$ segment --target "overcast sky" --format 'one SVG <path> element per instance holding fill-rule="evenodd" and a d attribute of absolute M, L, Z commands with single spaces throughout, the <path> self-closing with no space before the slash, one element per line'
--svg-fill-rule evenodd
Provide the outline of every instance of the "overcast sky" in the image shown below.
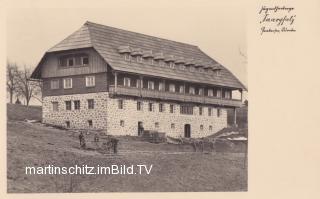
<path fill-rule="evenodd" d="M 7 16 L 7 56 L 10 61 L 35 67 L 45 52 L 47 50 L 78 29 L 87 21 L 91 21 L 97 23 L 168 39 L 191 44 L 199 46 L 202 50 L 230 70 L 247 86 L 247 73 L 245 59 L 239 52 L 240 49 L 246 55 L 245 12 L 243 2 L 239 2 L 235 0 L 215 1 L 175 1 L 171 0 L 153 1 L 150 0 L 146 1 L 141 0 L 135 1 L 104 1 L 100 3 L 93 3 L 99 1 L 74 1 L 74 3 L 62 4 L 61 1 L 51 1 L 50 4 L 37 1 L 9 5 Z"/>

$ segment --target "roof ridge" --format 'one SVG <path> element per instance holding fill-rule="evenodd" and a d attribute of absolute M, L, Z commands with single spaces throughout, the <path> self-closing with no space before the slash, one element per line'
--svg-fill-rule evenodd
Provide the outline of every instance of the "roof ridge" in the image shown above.
<path fill-rule="evenodd" d="M 96 25 L 105 27 L 114 29 L 119 31 L 123 31 L 132 33 L 145 36 L 167 41 L 181 44 L 188 46 L 190 46 L 198 48 L 200 48 L 196 45 L 187 43 L 176 41 L 170 39 L 162 38 L 159 37 L 146 34 L 132 31 L 123 29 L 110 26 L 89 21 L 86 21 L 84 25 Z"/>

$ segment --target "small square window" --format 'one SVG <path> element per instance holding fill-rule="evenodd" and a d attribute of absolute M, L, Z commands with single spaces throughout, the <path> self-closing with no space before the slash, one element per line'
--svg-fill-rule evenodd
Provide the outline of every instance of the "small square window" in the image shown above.
<path fill-rule="evenodd" d="M 51 89 L 59 89 L 59 80 L 57 79 L 55 80 L 51 80 Z"/>
<path fill-rule="evenodd" d="M 124 120 L 120 120 L 120 126 L 123 127 L 124 127 Z"/>
<path fill-rule="evenodd" d="M 170 113 L 174 113 L 174 105 L 172 104 L 170 104 Z"/>
<path fill-rule="evenodd" d="M 64 88 L 64 89 L 68 89 L 72 88 L 72 78 L 65 78 L 64 80 L 63 78 Z"/>
<path fill-rule="evenodd" d="M 88 109 L 94 109 L 94 99 L 88 99 Z"/>
<path fill-rule="evenodd" d="M 66 109 L 67 110 L 71 110 L 71 101 L 65 101 Z"/>
<path fill-rule="evenodd" d="M 88 125 L 89 127 L 93 127 L 93 121 L 92 120 L 88 120 Z"/>
<path fill-rule="evenodd" d="M 86 87 L 94 87 L 95 85 L 95 76 L 86 76 Z"/>
<path fill-rule="evenodd" d="M 74 103 L 74 110 L 80 110 L 80 100 L 75 100 Z"/>
<path fill-rule="evenodd" d="M 142 102 L 138 101 L 137 102 L 137 110 L 140 111 L 142 110 Z"/>
<path fill-rule="evenodd" d="M 124 104 L 123 100 L 118 100 L 118 109 L 123 109 L 123 102 Z"/>
<path fill-rule="evenodd" d="M 153 111 L 153 103 L 149 103 L 148 106 L 150 112 Z"/>
<path fill-rule="evenodd" d="M 202 126 L 204 125 L 200 125 L 200 130 L 202 131 L 204 127 Z"/>
<path fill-rule="evenodd" d="M 58 102 L 52 102 L 52 107 L 53 111 L 56 111 L 54 112 L 58 111 Z"/>

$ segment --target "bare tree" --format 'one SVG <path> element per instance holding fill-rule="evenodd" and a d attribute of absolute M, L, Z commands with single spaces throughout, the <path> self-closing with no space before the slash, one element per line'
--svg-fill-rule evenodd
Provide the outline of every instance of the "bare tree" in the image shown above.
<path fill-rule="evenodd" d="M 31 72 L 30 68 L 25 67 L 21 70 L 19 70 L 17 78 L 18 82 L 17 91 L 19 95 L 20 96 L 24 97 L 26 101 L 26 105 L 29 106 L 29 101 L 30 103 L 31 98 L 33 98 L 37 99 L 41 101 L 38 96 L 40 93 L 41 95 L 41 82 L 35 81 L 30 81 L 29 78 L 31 74 Z"/>
<path fill-rule="evenodd" d="M 13 103 L 13 95 L 16 93 L 18 85 L 18 79 L 17 81 L 18 72 L 18 68 L 16 64 L 14 63 L 10 63 L 8 60 L 7 65 L 7 91 L 9 92 L 10 98 L 10 103 Z"/>

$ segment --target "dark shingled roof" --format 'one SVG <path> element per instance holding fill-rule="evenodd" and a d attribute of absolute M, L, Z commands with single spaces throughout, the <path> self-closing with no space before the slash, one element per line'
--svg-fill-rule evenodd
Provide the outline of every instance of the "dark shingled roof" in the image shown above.
<path fill-rule="evenodd" d="M 213 59 L 200 50 L 197 46 L 159 38 L 142 34 L 106 26 L 90 22 L 86 22 L 80 29 L 53 47 L 47 51 L 47 53 L 68 50 L 83 48 L 93 47 L 114 70 L 122 71 L 141 74 L 193 82 L 217 85 L 242 89 L 246 89 L 245 87 L 229 70 L 222 66 Z M 127 50 L 122 47 L 125 46 L 131 49 L 140 49 L 144 52 L 149 52 L 155 55 L 162 53 L 165 58 L 172 57 L 178 59 L 182 57 L 192 59 L 196 62 L 201 62 L 204 67 L 208 67 L 217 68 L 217 65 L 220 65 L 221 72 L 221 76 L 213 76 L 212 74 L 192 72 L 185 70 L 173 69 L 165 67 L 160 67 L 143 63 L 129 62 L 123 59 L 118 49 L 126 51 Z M 41 60 L 31 77 L 34 78 L 38 78 L 40 67 L 42 61 Z"/>

